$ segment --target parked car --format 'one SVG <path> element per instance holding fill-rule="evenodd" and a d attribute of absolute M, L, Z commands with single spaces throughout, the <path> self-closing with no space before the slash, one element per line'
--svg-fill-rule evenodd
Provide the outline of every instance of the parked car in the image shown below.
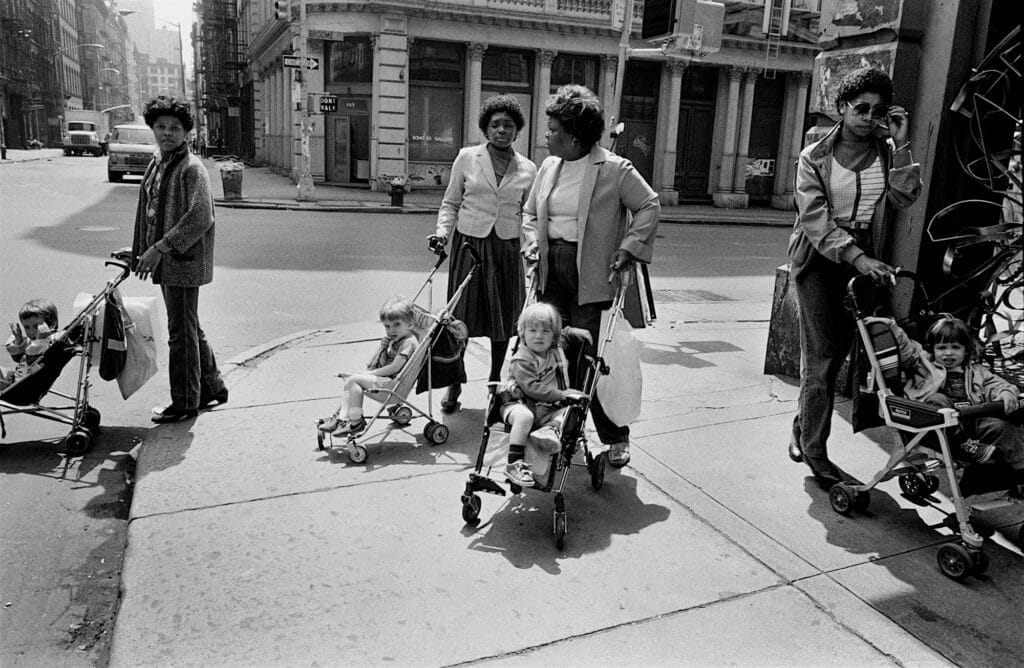
<path fill-rule="evenodd" d="M 117 125 L 111 132 L 108 148 L 108 181 L 113 182 L 120 182 L 125 174 L 143 175 L 146 169 L 158 148 L 152 131 L 147 125 L 139 123 Z"/>

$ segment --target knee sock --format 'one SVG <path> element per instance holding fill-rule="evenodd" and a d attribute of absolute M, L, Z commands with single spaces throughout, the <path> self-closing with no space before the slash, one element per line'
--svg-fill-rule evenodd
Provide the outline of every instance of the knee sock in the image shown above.
<path fill-rule="evenodd" d="M 348 420 L 351 424 L 351 422 L 357 422 L 363 419 L 363 415 L 362 408 L 360 407 L 358 408 L 350 408 L 348 411 Z"/>
<path fill-rule="evenodd" d="M 508 463 L 512 463 L 516 461 L 523 460 L 525 457 L 525 451 L 526 447 L 525 444 L 514 444 L 510 443 L 509 448 Z"/>
<path fill-rule="evenodd" d="M 500 341 L 491 340 L 491 367 L 489 377 L 489 381 L 493 382 L 500 380 L 500 375 L 508 345 L 508 340 Z"/>

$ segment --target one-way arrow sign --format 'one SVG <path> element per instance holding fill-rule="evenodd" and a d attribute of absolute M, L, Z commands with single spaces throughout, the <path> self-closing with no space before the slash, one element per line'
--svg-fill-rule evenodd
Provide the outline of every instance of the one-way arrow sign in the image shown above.
<path fill-rule="evenodd" d="M 299 55 L 283 55 L 283 63 L 285 67 L 296 68 L 301 68 L 301 60 Z M 318 70 L 320 62 L 318 58 L 306 56 L 306 69 L 311 70 Z"/>

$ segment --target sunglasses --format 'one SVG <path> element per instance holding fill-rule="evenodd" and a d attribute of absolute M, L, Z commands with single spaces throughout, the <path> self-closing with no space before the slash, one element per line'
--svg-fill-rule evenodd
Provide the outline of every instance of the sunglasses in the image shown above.
<path fill-rule="evenodd" d="M 870 114 L 870 118 L 880 120 L 885 118 L 888 112 L 888 107 L 879 105 L 873 108 L 871 106 L 868 102 L 862 102 L 851 105 L 852 111 L 857 115 L 863 117 Z"/>

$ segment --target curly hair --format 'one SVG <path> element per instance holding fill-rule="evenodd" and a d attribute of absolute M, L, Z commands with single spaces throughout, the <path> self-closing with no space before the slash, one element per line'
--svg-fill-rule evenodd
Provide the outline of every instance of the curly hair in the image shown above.
<path fill-rule="evenodd" d="M 525 125 L 525 120 L 520 106 L 518 102 L 514 97 L 503 94 L 488 97 L 483 103 L 478 119 L 478 125 L 481 131 L 486 135 L 487 129 L 493 115 L 497 113 L 504 112 L 508 114 L 516 124 L 517 131 L 521 131 Z"/>
<path fill-rule="evenodd" d="M 863 67 L 852 71 L 843 76 L 838 85 L 836 96 L 836 105 L 850 102 L 863 93 L 876 93 L 881 99 L 881 103 L 886 106 L 891 105 L 893 98 L 893 86 L 891 78 L 884 72 L 872 67 Z"/>
<path fill-rule="evenodd" d="M 560 123 L 567 133 L 578 140 L 587 151 L 599 141 L 603 133 L 605 125 L 604 113 L 600 102 L 594 93 L 582 85 L 570 84 L 559 88 L 556 93 L 548 98 L 545 110 L 547 115 Z"/>
<path fill-rule="evenodd" d="M 928 329 L 925 336 L 926 349 L 931 351 L 936 343 L 959 343 L 965 347 L 965 362 L 976 357 L 978 350 L 977 340 L 963 320 L 944 312 Z"/>
<path fill-rule="evenodd" d="M 194 126 L 193 118 L 188 104 L 173 97 L 159 96 L 146 103 L 143 116 L 145 122 L 151 129 L 159 116 L 168 115 L 178 119 L 186 132 L 190 131 Z"/>

